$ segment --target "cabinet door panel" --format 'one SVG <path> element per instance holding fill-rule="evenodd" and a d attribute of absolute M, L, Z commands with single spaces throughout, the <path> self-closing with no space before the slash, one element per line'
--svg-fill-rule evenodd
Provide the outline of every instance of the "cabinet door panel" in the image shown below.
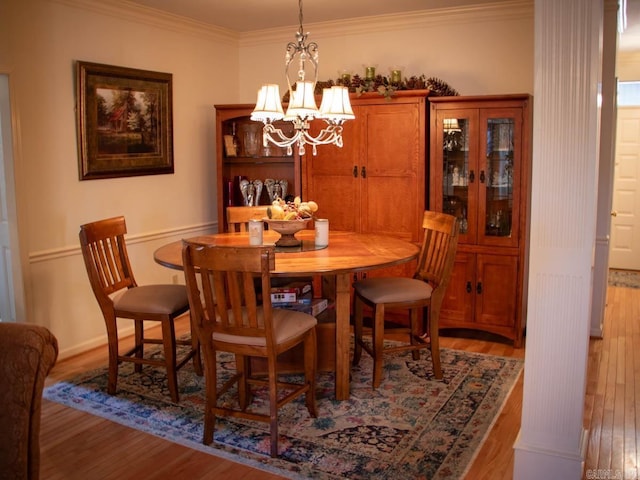
<path fill-rule="evenodd" d="M 520 182 L 522 159 L 521 148 L 522 110 L 517 108 L 491 108 L 480 111 L 481 136 L 480 163 L 479 167 L 483 181 L 479 184 L 478 203 L 478 221 L 477 234 L 478 244 L 486 245 L 514 247 L 518 246 L 519 231 Z"/>
<path fill-rule="evenodd" d="M 451 214 L 457 218 L 460 226 L 460 242 L 468 244 L 475 243 L 477 235 L 476 227 L 477 223 L 476 199 L 479 181 L 478 172 L 478 109 L 452 109 L 437 112 L 434 116 L 435 126 L 435 135 L 433 139 L 432 151 L 440 159 L 431 167 L 432 185 L 436 186 L 432 195 L 433 209 Z"/>
<path fill-rule="evenodd" d="M 363 111 L 365 160 L 360 167 L 363 211 L 368 213 L 361 218 L 361 231 L 392 235 L 419 242 L 425 193 L 424 182 L 424 165 L 425 149 L 423 132 L 424 128 L 424 107 L 419 103 L 412 104 L 383 104 L 370 106 Z"/>
<path fill-rule="evenodd" d="M 322 145 L 317 148 L 317 155 L 312 155 L 312 149 L 308 148 L 307 153 L 302 160 L 303 190 L 303 199 L 316 201 L 320 207 L 316 215 L 320 218 L 328 218 L 331 230 L 359 231 L 360 205 L 359 159 L 361 155 L 361 145 L 358 139 L 361 125 L 356 121 L 349 121 L 344 124 L 343 135 L 344 144 L 342 148 L 331 145 Z M 312 125 L 312 134 L 316 135 L 325 123 L 321 121 L 314 121 Z M 360 115 L 358 108 L 354 107 L 355 115 Z"/>
<path fill-rule="evenodd" d="M 461 327 L 465 324 L 472 324 L 474 318 L 475 296 L 474 284 L 475 276 L 475 255 L 466 253 L 458 252 L 456 256 L 455 262 L 451 277 L 441 309 L 440 327 L 454 326 Z"/>
<path fill-rule="evenodd" d="M 480 324 L 511 327 L 516 323 L 516 307 L 518 280 L 518 256 L 511 256 L 478 254 L 477 258 L 476 311 L 476 321 Z"/>

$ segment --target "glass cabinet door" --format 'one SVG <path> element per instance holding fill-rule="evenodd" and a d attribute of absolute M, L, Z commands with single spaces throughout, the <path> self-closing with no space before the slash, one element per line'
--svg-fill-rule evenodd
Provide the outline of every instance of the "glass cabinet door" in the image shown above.
<path fill-rule="evenodd" d="M 513 207 L 519 205 L 518 191 L 519 177 L 520 146 L 518 142 L 521 121 L 518 117 L 519 111 L 506 110 L 484 112 L 481 116 L 482 136 L 481 156 L 480 161 L 485 163 L 480 165 L 478 215 L 479 219 L 478 232 L 478 239 L 480 243 L 513 246 L 517 245 L 518 210 Z"/>
<path fill-rule="evenodd" d="M 441 112 L 441 116 L 438 120 L 438 128 L 441 132 L 442 146 L 442 211 L 458 218 L 460 235 L 469 241 L 475 238 L 475 203 L 473 199 L 476 190 L 475 181 L 476 170 L 475 159 L 477 149 L 475 139 L 475 120 L 472 111 L 450 111 Z"/>

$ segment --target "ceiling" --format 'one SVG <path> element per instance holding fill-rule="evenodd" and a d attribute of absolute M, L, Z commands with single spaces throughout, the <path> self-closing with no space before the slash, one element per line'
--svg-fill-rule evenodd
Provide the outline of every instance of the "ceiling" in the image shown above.
<path fill-rule="evenodd" d="M 298 2 L 294 0 L 129 0 L 130 2 L 160 10 L 239 32 L 245 32 L 271 28 L 298 25 Z M 339 20 L 370 16 L 394 14 L 471 5 L 500 3 L 508 0 L 343 0 L 308 0 L 303 3 L 304 24 Z"/>
<path fill-rule="evenodd" d="M 265 29 L 298 25 L 298 2 L 294 0 L 128 0 L 129 2 L 202 22 L 238 32 L 247 32 Z M 303 3 L 303 24 L 342 20 L 370 16 L 396 14 L 434 9 L 462 7 L 476 5 L 501 3 L 509 0 L 329 0 L 308 0 Z M 626 0 L 627 6 L 628 27 L 619 40 L 619 50 L 640 50 L 640 0 Z"/>

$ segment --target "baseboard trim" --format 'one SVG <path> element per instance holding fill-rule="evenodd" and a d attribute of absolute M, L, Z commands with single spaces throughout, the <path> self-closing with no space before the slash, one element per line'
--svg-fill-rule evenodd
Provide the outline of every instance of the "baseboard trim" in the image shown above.
<path fill-rule="evenodd" d="M 553 450 L 521 441 L 521 431 L 514 445 L 515 454 L 513 478 L 520 480 L 538 480 L 542 478 L 582 478 L 588 442 L 588 430 L 583 429 L 580 440 L 579 452 L 577 453 Z"/>

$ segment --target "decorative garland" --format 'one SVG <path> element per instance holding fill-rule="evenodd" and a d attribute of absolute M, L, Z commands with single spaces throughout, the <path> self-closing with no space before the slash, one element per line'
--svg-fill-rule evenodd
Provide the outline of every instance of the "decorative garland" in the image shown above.
<path fill-rule="evenodd" d="M 347 86 L 350 93 L 355 93 L 359 96 L 367 92 L 377 92 L 389 100 L 397 90 L 421 90 L 425 89 L 429 90 L 433 96 L 458 96 L 459 92 L 450 86 L 444 81 L 435 77 L 426 78 L 424 74 L 394 81 L 387 77 L 379 74 L 369 79 L 360 77 L 357 73 L 353 76 L 345 75 L 335 80 L 320 81 L 316 82 L 315 95 L 322 95 L 322 89 L 334 86 Z M 289 98 L 289 92 L 285 92 L 282 101 L 286 103 Z"/>
<path fill-rule="evenodd" d="M 410 90 L 429 89 L 434 96 L 459 96 L 459 92 L 440 79 L 433 77 L 426 78 L 424 74 L 417 76 L 412 76 L 395 82 L 385 76 L 377 74 L 373 79 L 363 78 L 356 74 L 349 78 L 346 76 L 335 81 L 322 82 L 318 82 L 316 88 L 321 85 L 319 93 L 322 93 L 321 88 L 325 88 L 335 85 L 339 85 L 348 87 L 350 92 L 355 92 L 358 96 L 366 92 L 377 92 L 381 95 L 387 98 L 391 97 L 395 91 L 402 90 Z"/>

